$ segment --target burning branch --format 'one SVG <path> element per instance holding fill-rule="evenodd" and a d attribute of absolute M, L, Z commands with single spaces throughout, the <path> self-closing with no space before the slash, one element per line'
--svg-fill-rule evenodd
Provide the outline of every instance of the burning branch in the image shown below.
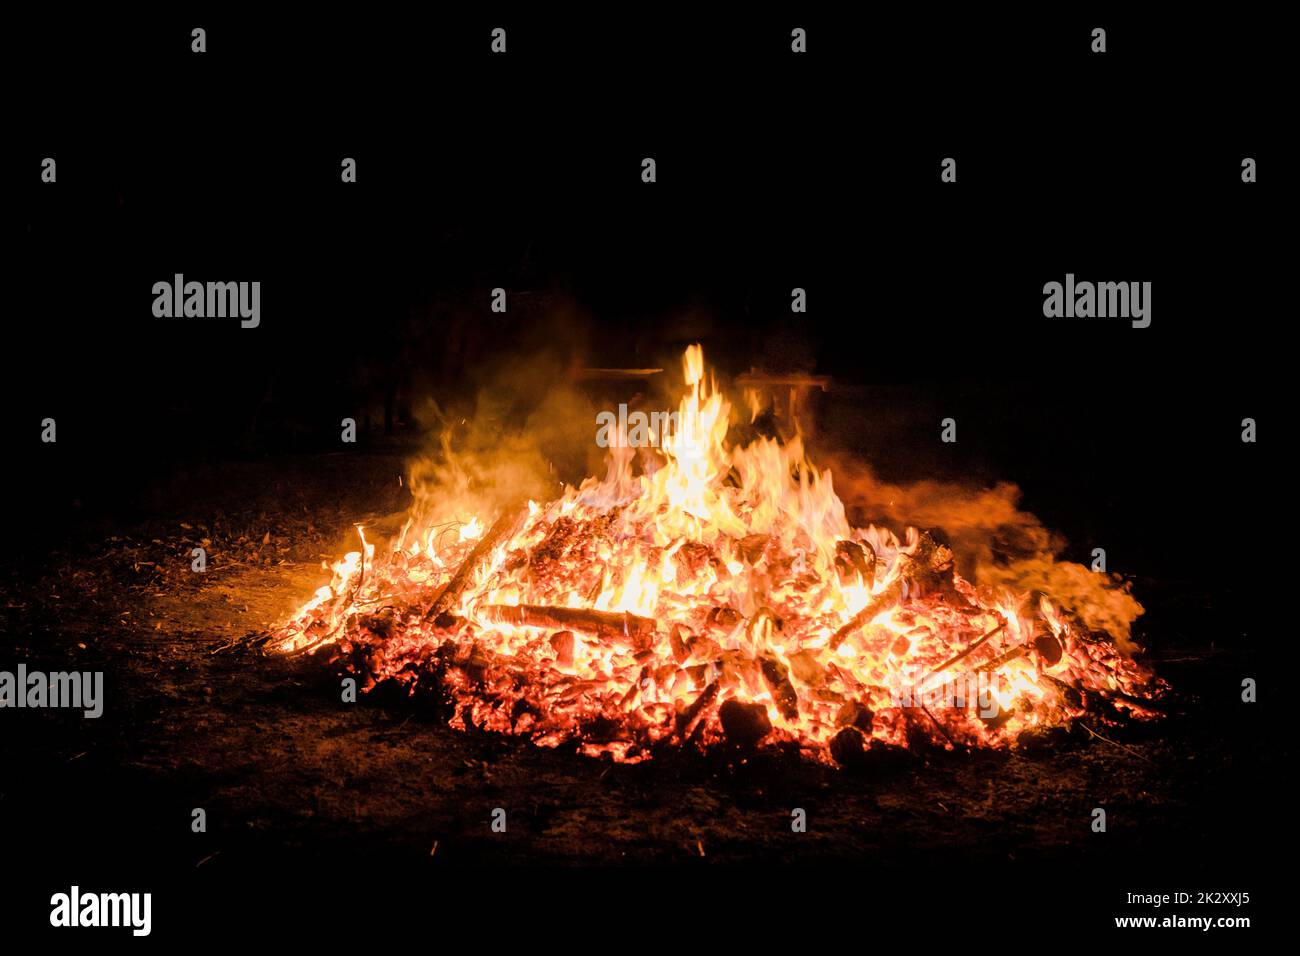
<path fill-rule="evenodd" d="M 518 523 L 528 514 L 526 505 L 506 508 L 489 530 L 475 545 L 448 582 L 438 593 L 421 619 L 425 622 L 433 620 L 453 606 L 472 579 L 474 574 L 497 545 L 511 536 Z"/>
<path fill-rule="evenodd" d="M 964 659 L 992 638 L 1006 628 L 1006 622 L 1004 621 L 998 625 L 956 655 L 934 669 L 927 676 L 921 683 L 923 684 L 935 676 L 945 671 L 950 667 Z"/>
<path fill-rule="evenodd" d="M 534 605 L 488 605 L 479 609 L 479 615 L 492 622 L 520 627 L 530 627 L 555 630 L 571 630 L 586 633 L 605 640 L 628 639 L 635 646 L 645 646 L 656 629 L 656 621 L 626 612 L 607 612 L 594 610 Z"/>

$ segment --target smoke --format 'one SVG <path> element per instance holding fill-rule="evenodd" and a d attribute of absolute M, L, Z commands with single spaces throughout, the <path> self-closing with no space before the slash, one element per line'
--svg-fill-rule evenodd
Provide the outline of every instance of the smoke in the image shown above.
<path fill-rule="evenodd" d="M 429 529 L 472 519 L 487 521 L 507 506 L 529 498 L 543 502 L 561 494 L 564 485 L 599 469 L 602 455 L 594 445 L 596 403 L 580 389 L 578 372 L 586 363 L 589 321 L 571 305 L 550 296 L 514 296 L 510 326 L 506 328 L 469 321 L 456 322 L 457 368 L 448 372 L 456 390 L 442 399 L 426 397 L 420 420 L 429 425 L 428 447 L 408 463 L 408 479 L 414 500 L 399 544 L 422 542 Z"/>
<path fill-rule="evenodd" d="M 1020 490 L 1013 482 L 999 482 L 990 489 L 928 479 L 909 484 L 896 484 L 880 480 L 868 465 L 842 455 L 820 455 L 829 460 L 837 493 L 853 516 L 894 527 L 910 526 L 942 533 L 957 559 L 959 571 L 976 585 L 1018 592 L 1039 590 L 1077 615 L 1088 628 L 1108 633 L 1122 650 L 1130 653 L 1137 648 L 1131 641 L 1132 623 L 1144 612 L 1141 604 L 1131 595 L 1130 585 L 1117 575 L 1093 571 L 1081 564 L 1059 558 L 1067 543 L 1042 525 L 1036 516 L 1019 508 Z"/>
<path fill-rule="evenodd" d="M 1050 595 L 1056 602 L 1073 611 L 1089 628 L 1110 634 L 1122 650 L 1130 654 L 1137 648 L 1130 640 L 1132 622 L 1145 611 L 1140 603 L 1131 595 L 1129 585 L 1116 575 L 1093 571 L 1079 563 L 1059 560 L 1048 552 L 1035 557 L 1019 560 L 1003 565 L 985 565 L 977 569 L 976 583 L 996 587 L 1005 587 L 1013 591 L 1038 590 Z"/>

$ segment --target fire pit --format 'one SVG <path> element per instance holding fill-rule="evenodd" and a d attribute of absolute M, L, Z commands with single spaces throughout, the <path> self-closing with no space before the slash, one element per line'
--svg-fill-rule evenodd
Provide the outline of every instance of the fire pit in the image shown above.
<path fill-rule="evenodd" d="M 333 565 L 333 581 L 261 642 L 270 653 L 324 655 L 361 680 L 363 691 L 384 683 L 440 697 L 451 705 L 451 725 L 521 735 L 544 747 L 572 741 L 582 753 L 638 763 L 669 747 L 793 747 L 814 760 L 853 764 L 874 748 L 895 746 L 1008 747 L 1086 712 L 1098 723 L 1154 717 L 1166 686 L 1133 658 L 1128 626 L 1142 609 L 1119 578 L 1060 562 L 1047 577 L 1069 583 L 1062 594 L 978 584 L 958 574 L 951 549 L 924 529 L 851 526 L 830 474 L 809 462 L 802 441 L 759 437 L 744 446 L 727 442 L 733 408 L 706 370 L 701 347 L 692 345 L 684 356 L 685 393 L 660 442 L 638 449 L 626 439 L 610 443 L 605 477 L 588 479 L 550 501 L 516 502 L 491 513 L 466 513 L 457 501 L 421 501 L 382 554 L 360 528 L 361 547 Z"/>

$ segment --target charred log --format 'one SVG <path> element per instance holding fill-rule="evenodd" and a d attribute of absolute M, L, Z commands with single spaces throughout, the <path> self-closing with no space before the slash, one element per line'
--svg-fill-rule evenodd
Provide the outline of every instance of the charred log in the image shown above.
<path fill-rule="evenodd" d="M 719 709 L 719 718 L 728 741 L 740 747 L 750 747 L 756 744 L 770 733 L 772 728 L 765 706 L 757 703 L 745 703 L 732 699 L 723 703 Z"/>
<path fill-rule="evenodd" d="M 516 626 L 577 631 L 605 640 L 628 639 L 635 646 L 645 645 L 656 631 L 656 621 L 626 612 L 607 612 L 588 609 L 532 605 L 488 605 L 480 609 L 481 615 L 491 622 Z"/>
<path fill-rule="evenodd" d="M 424 621 L 434 620 L 442 613 L 450 609 L 472 579 L 475 571 L 491 553 L 498 543 L 509 538 L 514 529 L 527 513 L 526 507 L 512 507 L 503 512 L 485 535 L 476 543 L 452 577 L 435 597 L 433 602 L 423 616 Z"/>

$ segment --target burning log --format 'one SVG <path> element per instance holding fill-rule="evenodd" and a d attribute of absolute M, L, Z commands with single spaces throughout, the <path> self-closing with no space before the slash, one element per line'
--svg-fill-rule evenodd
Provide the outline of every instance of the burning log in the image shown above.
<path fill-rule="evenodd" d="M 797 388 L 818 388 L 825 392 L 829 387 L 831 382 L 830 376 L 799 373 L 783 374 L 768 374 L 752 368 L 749 373 L 743 373 L 736 378 L 737 384 L 746 387 L 759 387 L 782 386 Z"/>
<path fill-rule="evenodd" d="M 745 703 L 732 699 L 723 703 L 719 709 L 719 716 L 724 732 L 731 743 L 741 747 L 749 747 L 754 745 L 771 732 L 772 728 L 765 706 L 757 703 Z"/>
<path fill-rule="evenodd" d="M 764 679 L 780 712 L 790 721 L 798 718 L 798 696 L 788 677 L 788 673 L 785 667 L 773 657 L 764 656 L 759 660 Z"/>
<path fill-rule="evenodd" d="M 874 719 L 874 715 L 871 710 L 859 702 L 850 700 L 844 703 L 837 714 L 835 724 L 839 727 L 853 727 L 867 734 L 871 732 Z"/>
<path fill-rule="evenodd" d="M 882 592 L 872 597 L 862 609 L 840 628 L 836 631 L 828 645 L 829 651 L 834 652 L 855 632 L 864 626 L 884 608 L 900 600 L 902 593 L 902 578 L 897 579 Z"/>
<path fill-rule="evenodd" d="M 452 606 L 472 579 L 474 573 L 499 542 L 508 539 L 519 522 L 527 513 L 526 505 L 506 509 L 482 538 L 476 543 L 452 577 L 435 597 L 433 602 L 421 619 L 426 622 L 434 619 Z"/>
<path fill-rule="evenodd" d="M 1075 684 L 1046 673 L 1040 676 L 1057 690 L 1069 706 L 1077 710 L 1086 710 L 1096 712 L 1110 720 L 1118 722 L 1123 716 L 1116 706 L 1117 701 L 1139 712 L 1153 715 L 1163 713 L 1162 709 L 1156 701 L 1136 697 L 1120 691 L 1104 689 L 1092 689 Z"/>
<path fill-rule="evenodd" d="M 602 381 L 614 381 L 641 380 L 650 378 L 662 372 L 663 368 L 631 368 L 627 369 L 615 368 L 582 368 L 575 376 L 576 380 L 581 381 L 597 380 Z"/>
<path fill-rule="evenodd" d="M 478 612 L 489 622 L 517 626 L 578 631 L 611 641 L 623 638 L 630 640 L 634 646 L 645 646 L 656 632 L 656 621 L 626 612 L 609 612 L 586 609 L 535 605 L 487 605 Z"/>
<path fill-rule="evenodd" d="M 840 765 L 846 767 L 859 767 L 865 764 L 866 756 L 865 737 L 861 730 L 854 726 L 845 726 L 831 740 L 829 747 L 832 758 Z"/>

